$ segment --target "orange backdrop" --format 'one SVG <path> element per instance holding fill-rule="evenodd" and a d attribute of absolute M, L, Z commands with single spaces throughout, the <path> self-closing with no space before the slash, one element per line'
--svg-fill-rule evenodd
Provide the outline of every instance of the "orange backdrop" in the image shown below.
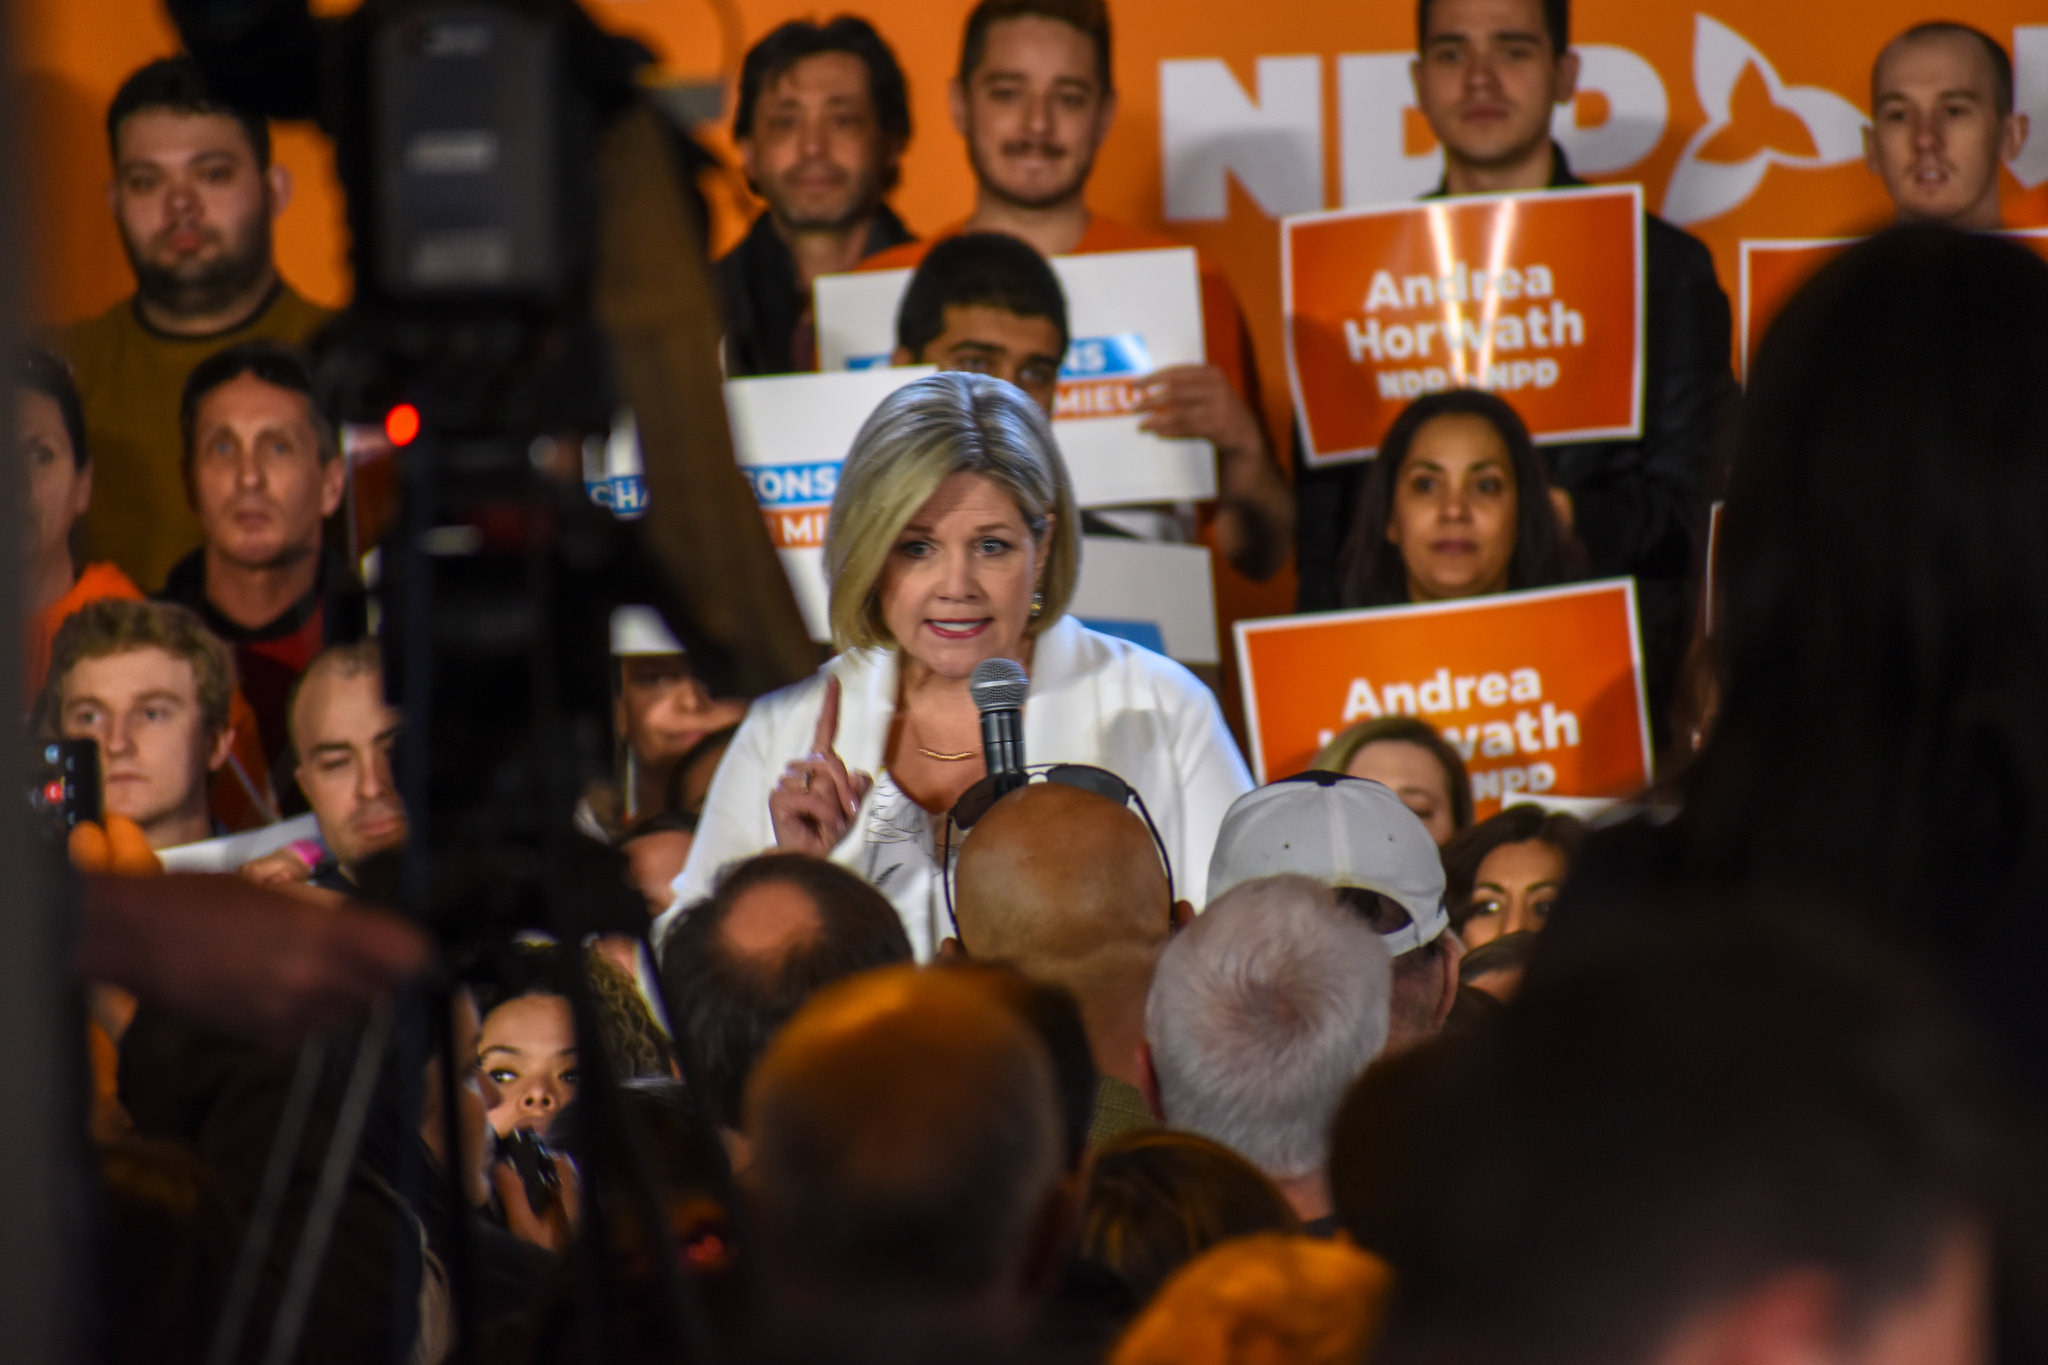
<path fill-rule="evenodd" d="M 1179 234 L 1221 261 L 1247 304 L 1274 408 L 1285 402 L 1280 353 L 1277 238 L 1273 218 L 1230 175 L 1219 220 L 1169 219 L 1164 146 L 1171 139 L 1182 163 L 1202 164 L 1203 148 L 1242 132 L 1250 179 L 1290 182 L 1290 211 L 1403 197 L 1419 173 L 1374 178 L 1372 170 L 1430 150 L 1430 136 L 1393 76 L 1412 41 L 1412 5 L 1337 3 L 1248 7 L 1239 0 L 1114 0 L 1121 116 L 1099 163 L 1092 198 L 1107 213 Z M 1595 164 L 1630 158 L 1589 178 L 1642 181 L 1653 209 L 1678 190 L 1696 207 L 1732 206 L 1685 224 L 1713 246 L 1732 299 L 1741 237 L 1829 237 L 1860 231 L 1884 216 L 1885 199 L 1857 161 L 1839 161 L 1843 129 L 1829 122 L 1828 93 L 1858 110 L 1867 102 L 1868 61 L 1887 36 L 1932 12 L 1923 0 L 1715 0 L 1695 5 L 1642 5 L 1633 0 L 1578 0 L 1574 41 L 1595 51 L 1575 110 Z M 31 217 L 41 249 L 30 277 L 37 314 L 59 320 L 104 306 L 130 287 L 101 193 L 109 173 L 100 128 L 105 103 L 125 72 L 174 45 L 159 5 L 143 0 L 17 0 L 26 109 L 33 111 Z M 969 0 L 872 0 L 847 5 L 869 14 L 895 46 L 911 78 L 916 130 L 897 204 L 915 229 L 960 217 L 971 189 L 958 138 L 948 125 L 944 88 Z M 784 19 L 836 10 L 798 0 L 590 0 L 603 21 L 649 39 L 677 72 L 708 75 L 730 67 L 741 47 Z M 286 273 L 312 296 L 335 303 L 347 294 L 337 193 L 318 137 L 290 129 L 279 140 L 300 189 L 278 230 Z M 2048 26 L 2037 0 L 1970 0 L 1943 8 L 2017 45 L 2022 87 L 2048 105 Z M 2021 158 L 2033 188 L 2007 177 L 2008 216 L 2015 226 L 2048 225 L 2048 108 L 2034 108 L 2035 134 Z M 743 189 L 726 185 L 720 231 L 730 239 L 743 223 Z M 1185 194 L 1213 198 L 1221 173 L 1184 175 Z M 1162 122 L 1162 86 L 1187 93 Z M 1218 98 L 1220 74 L 1229 75 L 1240 97 Z M 1370 194 L 1375 178 L 1397 192 Z"/>
<path fill-rule="evenodd" d="M 1409 0 L 1247 6 L 1243 0 L 1113 0 L 1120 113 L 1091 183 L 1091 202 L 1108 215 L 1175 233 L 1219 261 L 1240 294 L 1255 337 L 1268 413 L 1282 447 L 1288 400 L 1280 340 L 1278 215 L 1408 198 L 1436 180 L 1429 129 L 1408 103 L 1406 61 L 1414 39 Z M 1573 34 L 1585 64 L 1584 88 L 1562 119 L 1575 164 L 1594 181 L 1643 183 L 1647 204 L 1698 233 L 1713 249 L 1732 301 L 1742 238 L 1853 235 L 1884 219 L 1887 201 L 1857 157 L 1870 60 L 1886 38 L 1930 13 L 1924 0 L 1694 0 L 1711 8 L 1617 0 L 1577 0 Z M 64 320 L 103 308 L 132 287 L 102 194 L 109 175 L 101 123 L 106 102 L 128 70 L 174 47 L 173 33 L 153 0 L 17 0 L 18 52 L 30 130 L 31 307 L 42 320 Z M 916 131 L 895 203 L 913 229 L 932 229 L 965 213 L 972 183 L 947 112 L 946 89 L 969 0 L 844 0 L 873 20 L 893 44 L 910 78 Z M 602 22 L 646 38 L 678 75 L 731 78 L 743 48 L 782 20 L 835 13 L 836 0 L 587 0 Z M 313 298 L 337 304 L 348 294 L 339 197 L 320 137 L 299 128 L 281 132 L 278 152 L 299 186 L 277 234 L 285 274 Z M 2013 226 L 2048 225 L 2048 29 L 2038 0 L 1969 0 L 1945 8 L 2011 43 L 2035 130 L 2005 188 Z M 1257 588 L 1218 567 L 1218 601 L 1223 618 L 1284 612 L 1292 606 L 1292 573 Z M 754 209 L 735 173 L 713 187 L 720 247 L 736 239 Z M 315 0 L 316 9 L 347 8 L 351 0 Z M 708 140 L 729 157 L 722 128 Z"/>

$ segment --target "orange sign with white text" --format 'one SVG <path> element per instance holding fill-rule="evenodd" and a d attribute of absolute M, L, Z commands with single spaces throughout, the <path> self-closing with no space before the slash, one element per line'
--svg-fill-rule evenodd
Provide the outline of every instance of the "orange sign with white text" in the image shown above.
<path fill-rule="evenodd" d="M 1772 320 L 1801 285 L 1828 262 L 1861 239 L 1856 237 L 1802 240 L 1743 240 L 1740 245 L 1740 270 L 1738 312 L 1739 340 L 1738 376 L 1746 381 L 1751 363 Z M 2048 229 L 2030 229 L 2003 233 L 2048 258 Z"/>
<path fill-rule="evenodd" d="M 1468 764 L 1476 811 L 1483 817 L 1524 794 L 1578 797 L 1627 797 L 1647 785 L 1650 749 L 1632 579 L 1620 579 L 1456 601 L 1238 622 L 1235 629 L 1255 771 L 1261 783 L 1305 770 L 1320 747 L 1350 724 L 1394 714 L 1417 715 L 1443 734 Z"/>
<path fill-rule="evenodd" d="M 1643 224 L 1640 188 L 1631 185 L 1437 200 L 1381 208 L 1296 215 L 1283 222 L 1282 261 L 1288 369 L 1311 463 L 1325 464 L 1370 457 L 1403 407 L 1425 393 L 1463 387 L 1487 388 L 1510 400 L 1539 443 L 1636 435 L 1641 428 Z"/>

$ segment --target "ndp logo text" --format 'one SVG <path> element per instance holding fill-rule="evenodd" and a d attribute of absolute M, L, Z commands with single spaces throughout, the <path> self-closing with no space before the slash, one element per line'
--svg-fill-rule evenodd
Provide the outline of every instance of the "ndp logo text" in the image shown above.
<path fill-rule="evenodd" d="M 1259 57 L 1255 92 L 1247 92 L 1223 60 L 1205 58 L 1161 62 L 1160 101 L 1165 217 L 1183 222 L 1227 217 L 1227 177 L 1234 177 L 1260 209 L 1274 217 L 1332 207 L 1324 173 L 1326 60 L 1334 63 L 1339 179 L 1336 206 L 1359 207 L 1411 198 L 1430 190 L 1442 176 L 1441 151 L 1408 152 L 1406 130 L 1413 103 L 1408 51 Z M 1581 101 L 1557 109 L 1552 130 L 1580 173 L 1607 177 L 1628 171 L 1653 153 L 1672 126 L 1668 79 L 1690 79 L 1706 121 L 1689 138 L 1668 181 L 1649 206 L 1680 225 L 1713 219 L 1742 205 L 1774 165 L 1798 169 L 1834 166 L 1860 159 L 1866 117 L 1858 104 L 1832 89 L 1786 82 L 1766 55 L 1734 28 L 1707 14 L 1695 15 L 1690 72 L 1664 72 L 1627 46 L 1579 43 Z M 2048 180 L 2048 24 L 2013 29 L 2017 107 L 2032 119 L 2032 135 L 2009 170 L 2029 190 Z M 1776 108 L 1802 123 L 1811 147 L 1790 151 L 1767 145 L 1737 162 L 1712 158 L 1715 139 L 1733 123 L 1737 85 L 1753 70 Z M 1581 111 L 1603 105 L 1604 117 L 1582 124 Z"/>

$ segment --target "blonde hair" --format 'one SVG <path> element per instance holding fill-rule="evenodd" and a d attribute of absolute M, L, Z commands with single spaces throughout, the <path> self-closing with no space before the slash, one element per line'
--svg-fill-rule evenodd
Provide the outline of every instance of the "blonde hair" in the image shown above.
<path fill-rule="evenodd" d="M 1345 774 L 1358 753 L 1370 744 L 1385 742 L 1406 743 L 1428 751 L 1443 770 L 1454 830 L 1461 831 L 1473 823 L 1474 813 L 1469 775 L 1463 759 L 1435 728 L 1417 717 L 1399 714 L 1359 722 L 1336 734 L 1309 763 L 1309 769 Z"/>
<path fill-rule="evenodd" d="M 1059 618 L 1071 600 L 1079 568 L 1078 521 L 1070 481 L 1046 416 L 1020 389 L 990 376 L 948 371 L 909 384 L 886 399 L 866 421 L 842 467 L 827 526 L 822 556 L 829 588 L 829 616 L 835 647 L 845 650 L 894 644 L 882 619 L 877 587 L 898 535 L 950 475 L 964 473 L 984 475 L 1011 495 L 1042 554 L 1042 607 L 1025 626 L 1033 636 Z"/>

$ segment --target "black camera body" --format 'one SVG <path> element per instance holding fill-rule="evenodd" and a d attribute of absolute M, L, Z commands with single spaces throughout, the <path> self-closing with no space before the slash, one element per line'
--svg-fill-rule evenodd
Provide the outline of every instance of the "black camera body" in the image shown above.
<path fill-rule="evenodd" d="M 401 403 L 418 412 L 418 435 L 401 450 L 402 512 L 380 554 L 387 693 L 407 720 L 395 761 L 413 824 L 408 848 L 358 877 L 364 890 L 420 916 L 453 946 L 541 927 L 563 938 L 644 927 L 645 918 L 611 852 L 573 834 L 570 818 L 585 785 L 608 770 L 611 701 L 607 625 L 612 604 L 650 599 L 638 539 L 572 482 L 538 469 L 553 444 L 608 428 L 616 406 L 609 354 L 592 317 L 599 129 L 634 98 L 643 49 L 602 31 L 572 0 L 369 0 L 349 16 L 314 20 L 305 0 L 171 0 L 182 36 L 221 98 L 281 117 L 316 117 L 333 140 L 347 204 L 356 297 L 322 339 L 318 371 L 323 408 L 342 419 L 379 425 Z"/>
<path fill-rule="evenodd" d="M 542 1137 L 530 1129 L 516 1128 L 496 1141 L 500 1159 L 508 1161 L 520 1177 L 528 1205 L 535 1216 L 544 1217 L 558 1198 L 561 1186 L 556 1156 Z"/>
<path fill-rule="evenodd" d="M 103 783 L 98 743 L 90 739 L 50 739 L 32 743 L 27 795 L 37 828 L 53 840 L 62 841 L 80 824 L 103 820 Z"/>
<path fill-rule="evenodd" d="M 185 44 L 221 101 L 281 118 L 316 118 L 333 141 L 347 205 L 356 298 L 317 343 L 321 408 L 336 419 L 377 423 L 404 404 L 417 414 L 416 435 L 398 453 L 403 486 L 398 518 L 381 550 L 379 597 L 387 695 L 404 718 L 393 762 L 410 821 L 406 845 L 355 866 L 357 889 L 423 921 L 455 959 L 537 928 L 568 948 L 561 984 L 586 1043 L 579 1101 L 611 1124 L 622 1111 L 578 954 L 591 933 L 647 932 L 646 904 L 627 879 L 623 854 L 576 831 L 573 814 L 586 785 L 610 766 L 610 610 L 621 603 L 673 601 L 631 527 L 590 501 L 577 478 L 555 477 L 550 453 L 564 440 L 608 429 L 616 406 L 613 359 L 594 316 L 601 129 L 639 99 L 635 76 L 650 54 L 600 29 L 573 0 L 367 0 L 349 15 L 315 19 L 306 0 L 167 0 Z M 607 1254 L 602 1221 L 626 1210 L 597 1193 L 614 1184 L 657 1247 L 668 1229 L 646 1161 L 579 1154 L 593 1236 L 579 1242 L 593 1258 Z M 714 1359 L 700 1296 L 667 1254 L 657 1256 L 676 1349 Z M 561 1172 L 538 1136 L 516 1134 L 502 1143 L 536 1212 L 554 1203 Z M 396 1066 L 409 1077 L 425 1064 L 424 1002 L 414 1001 L 397 1033 Z M 452 1129 L 461 1059 L 443 1032 L 444 1119 Z M 464 1238 L 458 1231 L 451 1277 L 467 1302 Z M 713 1135 L 707 1159 L 724 1161 Z"/>

